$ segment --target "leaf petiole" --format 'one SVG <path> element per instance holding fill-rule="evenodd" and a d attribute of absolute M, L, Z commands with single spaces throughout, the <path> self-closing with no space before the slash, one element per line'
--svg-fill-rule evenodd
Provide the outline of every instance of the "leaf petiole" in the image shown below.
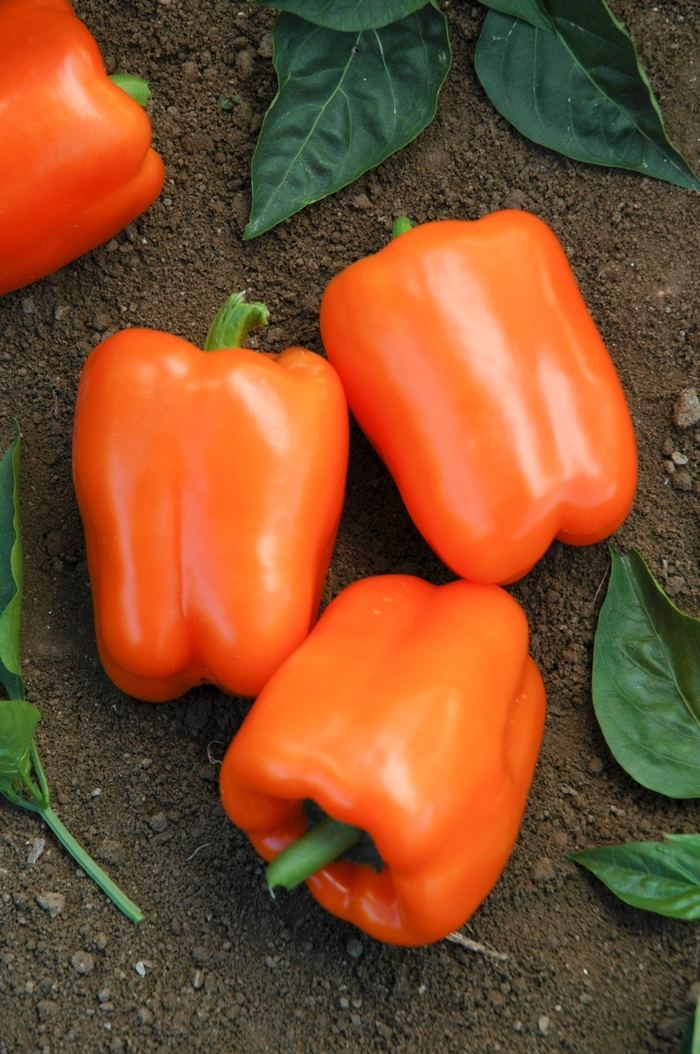
<path fill-rule="evenodd" d="M 71 834 L 53 810 L 48 783 L 34 738 L 34 731 L 41 717 L 39 710 L 24 698 L 24 685 L 20 673 L 19 649 L 22 589 L 21 540 L 19 513 L 19 426 L 16 425 L 15 440 L 0 461 L 0 681 L 14 698 L 0 700 L 0 793 L 15 805 L 40 815 L 62 844 L 84 871 L 131 921 L 139 922 L 145 917 L 139 907 L 122 892 Z"/>

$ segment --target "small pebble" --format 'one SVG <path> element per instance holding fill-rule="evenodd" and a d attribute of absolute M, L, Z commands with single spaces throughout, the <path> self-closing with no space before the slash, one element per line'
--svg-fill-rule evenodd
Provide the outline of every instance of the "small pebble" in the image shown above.
<path fill-rule="evenodd" d="M 31 298 L 24 298 L 21 300 L 22 312 L 27 315 L 31 314 L 35 314 L 35 306 Z"/>
<path fill-rule="evenodd" d="M 46 844 L 44 839 L 40 838 L 35 838 L 31 849 L 27 857 L 27 864 L 31 866 L 36 864 L 43 852 Z"/>
<path fill-rule="evenodd" d="M 107 863 L 112 865 L 119 866 L 125 863 L 126 857 L 125 849 L 121 843 L 115 840 L 109 839 L 104 839 L 96 853 L 98 858 Z"/>
<path fill-rule="evenodd" d="M 77 951 L 71 958 L 71 964 L 77 973 L 81 975 L 89 975 L 94 968 L 95 964 L 94 958 L 90 953 L 83 951 Z"/>
<path fill-rule="evenodd" d="M 202 970 L 195 970 L 192 976 L 192 987 L 197 990 L 201 989 L 204 986 L 205 976 Z"/>
<path fill-rule="evenodd" d="M 137 1017 L 140 1024 L 143 1025 L 150 1025 L 153 1021 L 153 1015 L 150 1009 L 145 1006 L 141 1006 L 138 1011 Z"/>
<path fill-rule="evenodd" d="M 55 1016 L 58 1009 L 58 1003 L 55 1001 L 46 999 L 39 1002 L 36 1007 L 37 1014 L 40 1022 L 46 1022 Z"/>
<path fill-rule="evenodd" d="M 264 34 L 260 41 L 257 53 L 260 57 L 268 59 L 273 57 L 273 41 L 272 34 L 268 32 Z"/>
<path fill-rule="evenodd" d="M 696 389 L 692 388 L 681 392 L 673 408 L 673 419 L 676 426 L 683 428 L 688 428 L 700 421 L 700 401 Z"/>
<path fill-rule="evenodd" d="M 664 584 L 665 591 L 669 597 L 675 596 L 684 590 L 686 585 L 685 579 L 679 575 L 674 575 L 667 578 Z"/>
<path fill-rule="evenodd" d="M 538 1029 L 539 1033 L 543 1036 L 547 1036 L 549 1031 L 550 1021 L 549 1016 L 543 1015 L 538 1018 Z"/>
<path fill-rule="evenodd" d="M 673 487 L 677 490 L 688 492 L 693 490 L 693 479 L 690 473 L 686 470 L 682 469 L 683 470 L 675 472 L 672 481 Z"/>
<path fill-rule="evenodd" d="M 156 833 L 161 833 L 165 831 L 168 825 L 167 819 L 164 813 L 161 812 L 154 815 L 148 820 L 149 827 Z"/>
<path fill-rule="evenodd" d="M 146 973 L 146 968 L 143 961 L 138 961 L 134 966 L 135 970 L 140 977 L 144 977 Z"/>
<path fill-rule="evenodd" d="M 532 877 L 533 881 L 540 883 L 552 881 L 556 874 L 554 866 L 551 859 L 547 857 L 542 857 L 535 862 L 532 871 Z"/>
<path fill-rule="evenodd" d="M 354 959 L 358 959 L 363 954 L 364 948 L 362 942 L 355 938 L 353 938 L 347 942 L 346 950 L 349 956 Z"/>
<path fill-rule="evenodd" d="M 52 919 L 60 915 L 64 911 L 65 905 L 65 898 L 62 894 L 54 892 L 42 892 L 37 896 L 36 900 L 40 907 L 47 912 Z"/>
<path fill-rule="evenodd" d="M 674 450 L 671 456 L 671 459 L 675 465 L 679 466 L 686 465 L 689 460 L 688 456 L 684 454 L 678 450 Z"/>

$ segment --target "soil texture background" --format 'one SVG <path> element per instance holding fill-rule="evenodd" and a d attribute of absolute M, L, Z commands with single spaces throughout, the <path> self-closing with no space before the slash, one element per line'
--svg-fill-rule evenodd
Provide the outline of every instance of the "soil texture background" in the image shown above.
<path fill-rule="evenodd" d="M 501 207 L 527 208 L 549 222 L 562 241 L 591 312 L 617 365 L 635 421 L 642 470 L 635 508 L 613 541 L 618 550 L 637 545 L 681 608 L 700 615 L 700 429 L 675 426 L 673 407 L 681 391 L 700 385 L 700 196 L 641 176 L 573 163 L 526 141 L 494 112 L 475 78 L 472 55 L 486 9 L 458 0 L 446 6 L 455 58 L 434 122 L 415 142 L 359 181 L 248 244 L 240 241 L 250 202 L 249 167 L 260 123 L 276 89 L 270 54 L 273 12 L 226 0 L 79 0 L 77 10 L 100 44 L 108 70 L 137 73 L 151 81 L 154 144 L 168 165 L 165 190 L 145 215 L 110 242 L 46 279 L 0 300 L 0 441 L 7 447 L 16 415 L 23 432 L 21 495 L 25 544 L 24 671 L 29 697 L 44 714 L 36 735 L 59 816 L 147 914 L 139 928 L 129 924 L 79 870 L 36 818 L 0 801 L 0 1053 L 211 1051 L 215 1054 L 337 1054 L 342 1051 L 617 1054 L 675 1050 L 700 977 L 700 930 L 626 907 L 566 857 L 575 848 L 700 830 L 700 806 L 645 792 L 619 770 L 597 730 L 590 697 L 592 641 L 608 563 L 606 544 L 576 550 L 557 543 L 513 592 L 526 610 L 550 701 L 544 742 L 520 838 L 499 883 L 462 932 L 499 955 L 474 953 L 450 941 L 412 950 L 384 946 L 322 911 L 304 888 L 271 901 L 263 882 L 261 861 L 218 804 L 216 765 L 250 704 L 205 687 L 171 704 L 150 705 L 125 697 L 107 680 L 96 653 L 82 529 L 71 483 L 71 426 L 77 382 L 85 357 L 103 337 L 129 324 L 172 331 L 201 345 L 212 316 L 230 291 L 241 288 L 270 306 L 271 326 L 251 336 L 250 345 L 276 351 L 295 343 L 322 351 L 316 317 L 324 284 L 344 266 L 386 244 L 393 219 L 475 218 Z M 396 570 L 444 583 L 453 577 L 420 538 L 380 460 L 353 424 L 347 499 L 324 599 L 359 577 Z M 697 168 L 700 163 L 700 7 L 692 0 L 615 0 L 612 7 L 633 35 L 664 112 L 670 136 Z"/>

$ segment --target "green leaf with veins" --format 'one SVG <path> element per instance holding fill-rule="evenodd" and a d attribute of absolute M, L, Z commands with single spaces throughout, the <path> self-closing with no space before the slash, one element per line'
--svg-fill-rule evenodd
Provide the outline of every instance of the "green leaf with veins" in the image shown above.
<path fill-rule="evenodd" d="M 629 35 L 602 0 L 483 0 L 493 9 L 487 14 L 475 53 L 475 70 L 489 98 L 503 116 L 531 140 L 579 161 L 634 170 L 688 189 L 700 190 L 700 182 L 683 156 L 666 136 L 661 111 Z"/>
<path fill-rule="evenodd" d="M 569 853 L 569 858 L 589 869 L 624 902 L 632 906 L 666 916 L 688 920 L 700 918 L 700 834 L 666 835 L 666 842 L 629 843 Z"/>
<path fill-rule="evenodd" d="M 322 28 L 286 12 L 278 17 L 274 30 L 274 60 L 279 82 L 279 91 L 265 117 L 252 163 L 252 212 L 243 237 L 247 239 L 257 236 L 309 204 L 340 189 L 414 139 L 435 115 L 439 90 L 449 69 L 451 56 L 446 22 L 442 13 L 429 4 L 407 17 L 380 29 L 351 33 Z"/>
<path fill-rule="evenodd" d="M 24 698 L 24 687 L 20 672 L 20 640 L 22 593 L 22 555 L 19 504 L 19 474 L 20 436 L 19 425 L 15 423 L 16 432 L 14 440 L 0 461 L 0 681 L 12 698 Z"/>
<path fill-rule="evenodd" d="M 611 550 L 612 565 L 610 582 L 597 627 L 594 646 L 592 690 L 595 713 L 608 746 L 621 766 L 641 785 L 674 798 L 700 797 L 700 620 L 680 611 L 664 593 L 639 553 L 633 549 L 623 557 Z"/>
<path fill-rule="evenodd" d="M 251 0 L 251 2 L 273 7 L 279 10 L 295 14 L 307 21 L 323 27 L 343 31 L 354 31 L 381 28 L 392 22 L 397 21 L 425 6 L 428 0 Z"/>

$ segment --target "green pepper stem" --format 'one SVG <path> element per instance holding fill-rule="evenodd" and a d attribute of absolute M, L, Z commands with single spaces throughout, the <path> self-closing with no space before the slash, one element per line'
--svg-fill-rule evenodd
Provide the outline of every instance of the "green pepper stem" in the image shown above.
<path fill-rule="evenodd" d="M 203 346 L 205 351 L 242 346 L 243 341 L 251 329 L 268 323 L 269 309 L 259 301 L 247 305 L 244 292 L 237 292 L 230 295 L 213 319 Z"/>
<path fill-rule="evenodd" d="M 361 840 L 365 834 L 362 829 L 331 818 L 327 817 L 283 850 L 268 866 L 265 873 L 266 880 L 271 894 L 276 886 L 282 886 L 289 890 L 294 889 L 313 873 L 334 860 L 342 853 Z"/>
<path fill-rule="evenodd" d="M 124 894 L 121 890 L 98 865 L 68 830 L 50 806 L 36 809 L 62 844 L 83 870 L 107 895 L 113 902 L 132 922 L 137 923 L 143 920 L 144 915 L 140 908 Z"/>
<path fill-rule="evenodd" d="M 19 792 L 15 792 L 11 784 L 5 787 L 0 787 L 0 791 L 14 804 L 33 812 L 42 817 L 61 843 L 85 872 L 107 895 L 119 909 L 133 922 L 137 923 L 143 920 L 144 915 L 140 908 L 132 901 L 122 891 L 99 866 L 68 830 L 51 807 L 49 789 L 36 745 L 32 740 L 31 749 L 32 762 L 39 781 L 41 791 L 30 778 L 21 780 L 35 799 L 31 801 Z"/>
<path fill-rule="evenodd" d="M 413 228 L 413 224 L 408 217 L 397 217 L 394 221 L 392 228 L 392 240 L 407 232 Z"/>
<path fill-rule="evenodd" d="M 140 105 L 144 107 L 151 95 L 150 87 L 147 81 L 132 74 L 113 74 L 108 77 L 111 81 L 123 90 Z"/>

